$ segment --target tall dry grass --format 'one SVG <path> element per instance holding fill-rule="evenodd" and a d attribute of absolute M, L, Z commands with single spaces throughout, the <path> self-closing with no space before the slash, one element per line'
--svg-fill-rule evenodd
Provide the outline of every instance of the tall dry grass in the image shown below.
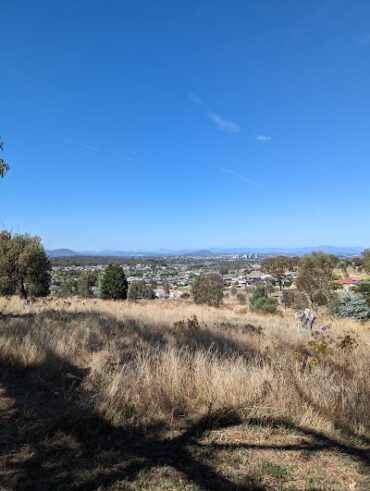
<path fill-rule="evenodd" d="M 353 436 L 370 437 L 370 374 L 369 325 L 345 321 L 332 321 L 328 331 L 313 338 L 301 338 L 297 334 L 292 314 L 277 316 L 263 316 L 227 305 L 219 309 L 178 302 L 105 302 L 97 300 L 41 300 L 22 308 L 16 299 L 1 299 L 0 306 L 3 317 L 0 323 L 0 358 L 3 371 L 32 368 L 47 384 L 56 386 L 68 377 L 73 381 L 65 400 L 70 404 L 86 404 L 112 424 L 137 424 L 160 421 L 170 427 L 206 414 L 235 413 L 244 418 L 260 417 L 289 419 L 295 423 L 329 433 L 337 430 Z M 199 322 L 188 322 L 195 314 Z M 75 369 L 82 370 L 83 375 L 77 375 Z"/>

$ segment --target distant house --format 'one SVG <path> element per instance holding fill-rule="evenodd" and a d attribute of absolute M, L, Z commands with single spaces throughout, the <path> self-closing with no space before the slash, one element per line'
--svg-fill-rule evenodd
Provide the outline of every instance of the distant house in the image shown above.
<path fill-rule="evenodd" d="M 165 299 L 169 298 L 169 294 L 162 288 L 158 288 L 155 290 L 155 294 L 157 298 L 161 299 Z"/>
<path fill-rule="evenodd" d="M 285 277 L 293 280 L 294 279 L 298 276 L 298 273 L 294 271 L 286 271 L 284 274 Z"/>
<path fill-rule="evenodd" d="M 239 285 L 247 285 L 248 283 L 248 281 L 246 277 L 242 276 L 240 277 L 239 277 L 237 281 Z"/>
<path fill-rule="evenodd" d="M 255 281 L 263 281 L 269 279 L 270 279 L 273 277 L 269 274 L 265 274 L 259 271 L 252 271 L 247 277 L 247 279 L 251 279 Z"/>
<path fill-rule="evenodd" d="M 235 280 L 235 278 L 231 276 L 224 276 L 223 278 L 223 282 L 224 286 L 231 286 L 231 285 Z"/>
<path fill-rule="evenodd" d="M 349 279 L 339 279 L 334 281 L 334 284 L 340 286 L 341 286 L 347 291 L 352 288 L 358 284 L 358 280 L 356 280 L 348 278 Z"/>

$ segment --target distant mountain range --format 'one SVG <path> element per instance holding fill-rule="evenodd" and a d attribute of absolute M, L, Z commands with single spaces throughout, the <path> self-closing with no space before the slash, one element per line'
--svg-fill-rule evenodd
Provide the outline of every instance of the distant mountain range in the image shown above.
<path fill-rule="evenodd" d="M 321 251 L 329 254 L 333 254 L 339 256 L 351 256 L 360 254 L 366 247 L 350 247 L 328 246 L 317 246 L 315 247 L 287 248 L 214 248 L 198 250 L 179 250 L 161 249 L 153 251 L 119 251 L 113 250 L 91 251 L 75 251 L 65 248 L 46 251 L 49 257 L 87 256 L 137 257 L 138 256 L 173 256 L 196 257 L 207 257 L 225 254 L 250 254 L 269 255 L 284 254 L 290 256 L 301 256 L 314 251 Z"/>

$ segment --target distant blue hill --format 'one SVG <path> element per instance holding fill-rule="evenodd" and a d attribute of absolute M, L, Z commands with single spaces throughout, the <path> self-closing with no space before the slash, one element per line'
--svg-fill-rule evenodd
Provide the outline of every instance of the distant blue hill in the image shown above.
<path fill-rule="evenodd" d="M 321 246 L 294 248 L 226 248 L 214 248 L 198 250 L 175 250 L 163 249 L 152 251 L 121 251 L 113 250 L 91 251 L 81 251 L 77 252 L 70 249 L 63 248 L 63 249 L 48 250 L 47 253 L 49 257 L 88 256 L 101 256 L 105 257 L 110 256 L 114 257 L 153 256 L 178 256 L 207 257 L 225 254 L 249 254 L 253 253 L 261 255 L 270 255 L 283 254 L 291 256 L 301 256 L 316 251 L 321 251 L 329 254 L 333 254 L 339 256 L 348 256 L 359 255 L 366 247 L 354 247 L 326 246 Z"/>
<path fill-rule="evenodd" d="M 68 249 L 62 248 L 64 249 L 47 250 L 46 252 L 49 257 L 62 257 L 67 256 L 65 257 L 79 255 L 81 254 L 70 249 Z"/>

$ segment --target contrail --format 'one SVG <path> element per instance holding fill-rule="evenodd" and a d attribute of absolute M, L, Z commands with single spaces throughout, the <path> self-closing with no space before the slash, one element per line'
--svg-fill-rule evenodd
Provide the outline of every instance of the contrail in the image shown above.
<path fill-rule="evenodd" d="M 251 185 L 255 186 L 259 186 L 259 182 L 258 184 L 256 181 L 248 179 L 242 176 L 230 169 L 226 168 L 222 166 L 216 165 L 216 167 L 222 171 L 227 173 Z"/>

